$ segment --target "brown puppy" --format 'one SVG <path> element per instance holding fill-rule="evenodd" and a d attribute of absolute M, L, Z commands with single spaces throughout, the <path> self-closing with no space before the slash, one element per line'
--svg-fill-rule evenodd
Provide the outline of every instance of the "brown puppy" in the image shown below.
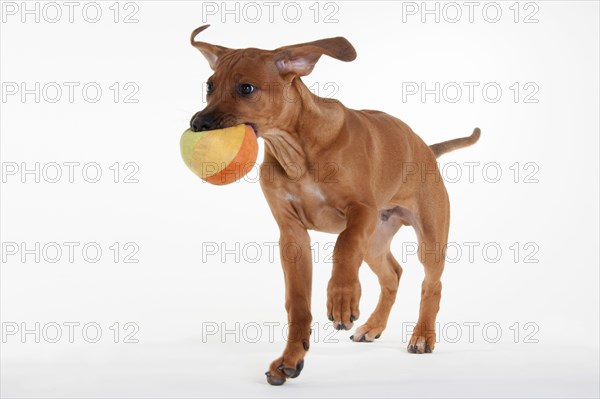
<path fill-rule="evenodd" d="M 410 225 L 415 229 L 419 242 L 419 258 L 425 269 L 419 318 L 407 348 L 410 353 L 429 353 L 435 348 L 435 321 L 439 306 L 450 215 L 448 196 L 437 166 L 436 157 L 446 152 L 473 144 L 479 139 L 480 131 L 476 128 L 471 136 L 428 146 L 403 122 L 382 112 L 367 110 L 349 110 L 336 100 L 319 98 L 311 93 L 299 78 L 310 73 L 318 60 L 324 54 L 342 61 L 353 61 L 356 56 L 354 48 L 345 38 L 339 37 L 284 47 L 271 51 L 256 49 L 230 49 L 194 40 L 196 35 L 209 26 L 205 25 L 193 31 L 190 42 L 205 56 L 215 73 L 207 81 L 207 107 L 193 116 L 190 127 L 195 131 L 218 129 L 244 123 L 250 125 L 265 142 L 264 162 L 261 166 L 261 187 L 280 229 L 280 248 L 286 288 L 285 306 L 288 313 L 289 336 L 283 355 L 272 362 L 266 375 L 269 384 L 278 385 L 300 374 L 310 344 L 312 261 L 308 229 L 339 234 L 333 253 L 333 267 L 327 293 L 327 315 L 337 329 L 350 329 L 358 318 L 361 289 L 358 277 L 359 267 L 364 260 L 378 277 L 381 287 L 379 302 L 373 314 L 354 332 L 353 341 L 372 341 L 384 331 L 395 298 L 402 269 L 389 250 L 392 238 L 402 225 Z"/>

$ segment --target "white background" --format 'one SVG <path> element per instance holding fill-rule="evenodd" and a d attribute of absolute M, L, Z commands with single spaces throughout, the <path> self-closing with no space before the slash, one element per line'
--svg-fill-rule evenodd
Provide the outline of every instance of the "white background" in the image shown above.
<path fill-rule="evenodd" d="M 220 1 L 215 15 L 205 15 L 201 1 L 119 3 L 119 18 L 116 24 L 113 2 L 99 3 L 103 16 L 94 24 L 84 19 L 80 2 L 69 23 L 68 8 L 59 2 L 63 18 L 51 24 L 56 12 L 39 2 L 40 21 L 30 14 L 23 23 L 19 1 L 16 16 L 3 7 L 0 48 L 3 89 L 1 108 L 2 214 L 1 317 L 4 329 L 47 327 L 38 344 L 34 334 L 4 335 L 1 347 L 1 393 L 3 397 L 197 397 L 210 396 L 337 397 L 400 396 L 455 397 L 598 396 L 598 122 L 598 2 L 542 2 L 518 4 L 518 23 L 513 2 L 496 3 L 503 13 L 495 24 L 495 5 L 479 2 L 469 23 L 468 6 L 456 2 L 463 16 L 454 24 L 455 9 L 438 2 L 439 23 L 418 3 L 362 2 L 322 4 L 300 3 L 301 19 L 293 24 L 294 11 L 279 3 L 270 23 L 267 6 L 259 1 L 263 17 L 254 24 L 255 10 L 238 5 L 238 13 L 224 15 Z M 416 356 L 406 353 L 406 326 L 416 321 L 423 271 L 415 255 L 403 254 L 403 243 L 415 242 L 413 230 L 403 229 L 392 245 L 404 269 L 398 297 L 383 338 L 370 345 L 350 343 L 351 332 L 332 333 L 325 314 L 325 291 L 331 267 L 327 260 L 336 236 L 311 232 L 318 255 L 314 265 L 313 310 L 319 343 L 313 343 L 302 376 L 280 388 L 267 386 L 263 373 L 283 349 L 282 326 L 286 320 L 281 267 L 277 258 L 269 259 L 270 244 L 278 240 L 278 231 L 257 183 L 249 179 L 223 188 L 202 183 L 180 160 L 178 141 L 192 114 L 203 107 L 202 86 L 211 73 L 202 55 L 188 44 L 190 31 L 206 22 L 213 24 L 199 39 L 230 47 L 272 48 L 332 36 L 344 36 L 355 45 L 359 58 L 349 64 L 323 57 L 306 83 L 326 95 L 337 87 L 336 97 L 351 108 L 381 109 L 403 119 L 429 144 L 468 134 L 478 125 L 483 131 L 478 145 L 442 157 L 439 165 L 448 167 L 447 186 L 453 207 L 450 241 L 463 251 L 457 262 L 447 263 L 439 322 L 444 331 L 433 355 Z M 379 291 L 376 278 L 365 265 L 362 269 L 361 325 L 375 306 Z M 437 83 L 463 86 L 462 98 L 453 104 L 450 91 L 436 102 L 433 94 L 406 96 L 406 87 L 423 83 L 431 90 Z M 54 242 L 64 247 L 62 258 L 51 264 L 53 253 L 42 254 L 38 264 L 32 255 L 12 254 L 12 242 L 32 248 Z M 34 89 L 36 82 L 62 85 L 62 98 L 55 103 L 51 84 L 39 97 L 8 93 L 13 87 Z M 103 333 L 98 343 L 86 343 L 81 330 L 85 323 L 98 323 Z M 85 260 L 80 249 L 90 241 L 101 247 L 103 256 L 96 264 Z M 102 97 L 94 104 L 84 98 L 80 88 L 92 81 L 102 88 Z M 98 183 L 86 182 L 82 166 L 97 162 L 103 174 Z M 497 103 L 483 96 L 482 87 L 489 82 L 503 90 Z M 125 322 L 136 323 L 138 343 L 124 343 Z M 137 164 L 136 183 L 124 183 L 127 162 Z M 139 247 L 134 263 L 123 262 L 128 241 Z M 123 101 L 129 82 L 139 87 L 132 104 Z M 48 342 L 56 334 L 49 323 L 63 325 L 59 343 Z M 463 82 L 478 82 L 472 103 Z M 70 263 L 64 241 L 79 244 Z M 79 162 L 71 184 L 65 162 Z M 207 254 L 207 246 L 224 246 L 230 253 Z M 65 322 L 79 323 L 71 344 Z M 61 165 L 62 179 L 52 184 L 54 163 Z M 71 103 L 64 82 L 78 82 Z M 41 175 L 21 174 L 23 166 L 33 169 L 38 162 Z M 115 263 L 110 246 L 119 242 L 121 259 Z M 117 103 L 110 87 L 117 81 L 122 92 Z M 265 323 L 278 323 L 272 343 Z M 533 86 L 539 89 L 529 104 L 523 99 Z M 109 327 L 120 322 L 118 343 Z M 133 11 L 137 23 L 123 23 L 123 18 Z M 478 163 L 470 180 L 466 162 Z M 515 103 L 513 86 L 517 81 L 521 96 Z M 219 332 L 207 336 L 206 326 L 218 326 Z M 261 325 L 261 340 L 253 344 L 256 328 Z M 470 340 L 468 323 L 478 323 Z M 323 22 L 332 11 L 337 22 Z M 114 162 L 121 171 L 115 184 Z M 454 180 L 457 164 L 462 176 Z M 470 258 L 467 245 L 476 246 Z M 224 328 L 239 332 L 222 335 Z M 534 23 L 522 21 L 530 13 Z M 497 169 L 503 174 L 493 183 Z"/>

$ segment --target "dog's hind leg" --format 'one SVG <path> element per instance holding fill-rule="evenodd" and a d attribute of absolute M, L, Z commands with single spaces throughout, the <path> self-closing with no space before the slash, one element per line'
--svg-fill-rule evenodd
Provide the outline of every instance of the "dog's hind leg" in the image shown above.
<path fill-rule="evenodd" d="M 425 275 L 422 287 L 419 318 L 413 332 L 407 348 L 409 353 L 429 353 L 433 351 L 436 339 L 435 328 L 436 317 L 439 310 L 442 286 L 441 277 L 444 267 L 448 235 L 450 214 L 448 197 L 445 189 L 442 184 L 424 191 L 423 195 L 427 196 L 435 206 L 425 205 L 419 207 L 417 214 L 418 222 L 415 228 L 419 242 L 418 256 L 424 267 Z"/>
<path fill-rule="evenodd" d="M 380 211 L 380 219 L 375 231 L 370 239 L 368 248 L 364 260 L 377 276 L 381 287 L 381 291 L 378 304 L 366 323 L 361 326 L 356 330 L 351 339 L 356 342 L 370 342 L 379 337 L 386 326 L 390 312 L 395 300 L 400 278 L 402 273 L 402 268 L 393 256 L 390 250 L 390 245 L 393 237 L 397 232 L 403 223 L 398 216 L 397 208 Z"/>

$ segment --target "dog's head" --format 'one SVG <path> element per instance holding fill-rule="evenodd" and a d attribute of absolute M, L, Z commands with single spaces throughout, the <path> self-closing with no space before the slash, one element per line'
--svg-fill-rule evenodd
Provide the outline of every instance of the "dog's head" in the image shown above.
<path fill-rule="evenodd" d="M 220 129 L 240 124 L 247 124 L 253 127 L 255 133 L 272 128 L 286 128 L 280 123 L 291 120 L 297 112 L 301 94 L 293 83 L 296 77 L 308 75 L 323 54 L 344 61 L 353 61 L 356 57 L 356 52 L 350 43 L 343 37 L 330 38 L 279 48 L 275 50 L 263 50 L 254 48 L 240 49 L 231 49 L 195 40 L 197 34 L 206 29 L 210 25 L 204 25 L 193 31 L 191 37 L 191 44 L 203 53 L 214 73 L 206 81 L 207 106 L 192 117 L 190 124 L 193 131 Z"/>

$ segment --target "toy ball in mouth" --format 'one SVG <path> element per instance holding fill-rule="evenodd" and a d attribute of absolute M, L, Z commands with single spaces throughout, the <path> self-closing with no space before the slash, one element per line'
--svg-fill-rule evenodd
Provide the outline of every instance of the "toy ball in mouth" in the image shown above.
<path fill-rule="evenodd" d="M 203 180 L 216 185 L 223 185 L 231 183 L 240 179 L 248 173 L 256 163 L 258 151 L 258 143 L 253 128 L 243 123 L 232 127 L 221 129 L 195 132 L 189 129 L 182 134 L 180 142 L 181 154 L 186 165 L 198 176 Z"/>

